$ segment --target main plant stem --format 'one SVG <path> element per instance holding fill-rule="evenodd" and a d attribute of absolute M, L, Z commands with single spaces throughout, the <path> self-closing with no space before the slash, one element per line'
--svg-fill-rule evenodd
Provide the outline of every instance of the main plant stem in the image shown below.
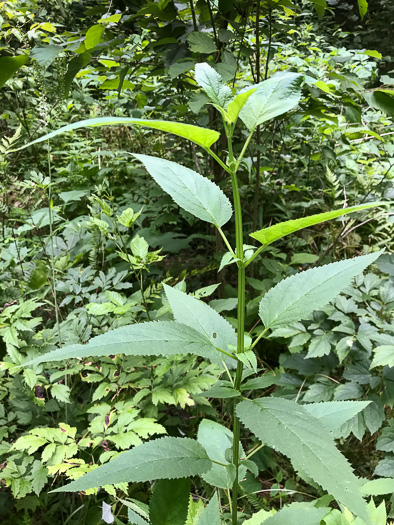
<path fill-rule="evenodd" d="M 236 254 L 238 261 L 238 295 L 237 318 L 237 353 L 242 353 L 244 350 L 244 332 L 245 310 L 245 266 L 243 260 L 243 235 L 242 214 L 238 183 L 236 172 L 238 166 L 234 164 L 234 159 L 232 150 L 231 135 L 229 138 L 229 164 L 231 168 L 231 176 L 235 217 L 236 237 Z M 240 437 L 240 422 L 236 412 L 236 402 L 234 402 L 233 427 L 233 463 L 236 468 L 236 474 L 232 490 L 232 525 L 237 525 L 238 494 L 239 474 L 238 476 L 240 449 L 239 445 Z M 243 371 L 243 363 L 238 361 L 235 379 L 234 388 L 239 389 L 241 384 Z"/>

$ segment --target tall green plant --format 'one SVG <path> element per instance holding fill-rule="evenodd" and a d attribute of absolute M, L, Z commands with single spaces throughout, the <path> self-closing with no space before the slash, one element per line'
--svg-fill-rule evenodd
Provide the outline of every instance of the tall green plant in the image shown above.
<path fill-rule="evenodd" d="M 366 523 L 370 523 L 369 514 L 359 483 L 347 461 L 336 448 L 331 431 L 365 408 L 365 403 L 349 402 L 342 410 L 334 403 L 303 405 L 282 398 L 263 396 L 254 400 L 243 397 L 245 391 L 260 389 L 273 384 L 265 379 L 244 380 L 245 368 L 258 374 L 254 350 L 259 340 L 266 336 L 271 329 L 283 327 L 306 318 L 315 310 L 324 306 L 349 284 L 353 278 L 379 257 L 378 252 L 308 270 L 283 280 L 261 299 L 259 314 L 265 328 L 253 342 L 245 333 L 245 270 L 267 245 L 293 232 L 353 212 L 372 207 L 382 203 L 370 203 L 278 224 L 251 234 L 262 244 L 251 256 L 250 245 L 245 248 L 241 201 L 238 189 L 238 171 L 243 157 L 256 129 L 263 123 L 295 108 L 300 100 L 302 77 L 296 73 L 285 72 L 235 95 L 208 64 L 199 64 L 196 69 L 196 79 L 223 117 L 223 124 L 228 143 L 227 163 L 220 159 L 210 148 L 220 135 L 209 130 L 179 123 L 121 118 L 98 118 L 71 124 L 35 141 L 39 142 L 71 130 L 91 126 L 105 126 L 115 124 L 147 126 L 188 138 L 206 150 L 232 178 L 233 204 L 217 185 L 207 178 L 177 163 L 145 155 L 135 155 L 154 179 L 180 207 L 202 220 L 212 224 L 219 230 L 229 251 L 225 259 L 236 261 L 238 276 L 238 298 L 237 331 L 222 317 L 206 304 L 176 289 L 165 285 L 165 292 L 174 315 L 174 321 L 150 321 L 142 324 L 125 326 L 94 338 L 87 345 L 73 345 L 58 349 L 25 364 L 35 366 L 42 362 L 124 353 L 128 355 L 170 355 L 190 353 L 215 362 L 224 362 L 230 381 L 212 390 L 210 397 L 234 397 L 234 410 L 231 429 L 207 420 L 201 421 L 197 439 L 165 437 L 150 441 L 122 454 L 115 459 L 57 490 L 63 492 L 84 490 L 109 484 L 161 480 L 152 498 L 150 513 L 133 508 L 131 518 L 136 523 L 164 524 L 163 513 L 157 512 L 157 500 L 163 507 L 175 505 L 168 496 L 173 490 L 189 492 L 189 483 L 175 485 L 172 480 L 200 476 L 214 487 L 232 491 L 230 504 L 232 525 L 238 525 L 238 484 L 248 470 L 258 475 L 258 467 L 244 451 L 240 443 L 241 423 L 265 444 L 288 456 L 301 476 L 314 480 Z M 198 525 L 221 524 L 219 500 L 215 495 L 200 517 Z M 238 158 L 233 153 L 233 133 L 240 119 L 249 133 Z M 325 512 L 312 507 L 297 508 L 299 523 L 323 518 Z M 235 249 L 230 243 L 222 228 L 232 218 L 233 208 L 235 219 Z M 185 510 L 174 507 L 172 525 L 185 523 Z M 183 495 L 181 499 L 186 506 L 188 499 Z M 253 523 L 261 523 L 257 515 Z"/>

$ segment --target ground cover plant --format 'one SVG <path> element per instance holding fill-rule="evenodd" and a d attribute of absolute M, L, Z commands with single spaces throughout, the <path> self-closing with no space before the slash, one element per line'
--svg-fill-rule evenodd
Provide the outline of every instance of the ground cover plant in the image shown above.
<path fill-rule="evenodd" d="M 0 515 L 3 523 L 113 523 L 201 525 L 278 523 L 343 524 L 387 524 L 393 517 L 393 355 L 392 165 L 392 85 L 389 41 L 377 36 L 392 9 L 384 0 L 368 7 L 364 3 L 286 2 L 141 2 L 125 6 L 122 2 L 47 4 L 14 0 L 0 4 L 1 149 L 0 328 Z"/>

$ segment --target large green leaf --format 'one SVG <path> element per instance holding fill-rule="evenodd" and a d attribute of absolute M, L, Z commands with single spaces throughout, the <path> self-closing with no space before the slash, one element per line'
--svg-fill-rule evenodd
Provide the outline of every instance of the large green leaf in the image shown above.
<path fill-rule="evenodd" d="M 237 342 L 236 333 L 232 326 L 219 314 L 213 309 L 205 303 L 174 288 L 164 285 L 165 292 L 176 321 L 195 329 L 208 339 L 214 346 L 223 350 L 228 351 L 228 345 L 235 346 Z"/>
<path fill-rule="evenodd" d="M 302 405 L 305 410 L 313 416 L 321 420 L 321 421 L 327 428 L 335 433 L 341 426 L 367 407 L 372 401 L 333 401 L 331 402 L 325 402 L 306 404 Z"/>
<path fill-rule="evenodd" d="M 31 142 L 14 151 L 17 151 L 26 148 L 32 145 L 52 138 L 63 133 L 78 129 L 89 127 L 96 127 L 116 125 L 121 125 L 125 126 L 134 125 L 146 127 L 174 134 L 187 139 L 205 148 L 209 148 L 213 143 L 217 141 L 220 136 L 218 132 L 192 125 L 174 122 L 155 120 L 150 120 L 122 117 L 98 117 L 100 118 L 89 119 L 76 122 L 62 127 Z M 70 70 L 73 61 L 70 61 L 69 70 Z"/>
<path fill-rule="evenodd" d="M 200 332 L 184 324 L 171 321 L 151 322 L 142 323 L 124 326 L 92 338 L 87 345 L 77 344 L 66 346 L 40 356 L 26 364 L 37 364 L 42 362 L 61 361 L 72 358 L 83 358 L 93 356 L 106 356 L 121 353 L 128 355 L 144 356 L 149 355 L 160 355 L 169 356 L 179 354 L 192 354 L 216 361 L 220 360 L 220 355 L 207 337 Z"/>
<path fill-rule="evenodd" d="M 7 80 L 13 76 L 19 68 L 23 66 L 27 61 L 29 57 L 28 55 L 17 55 L 19 56 L 11 57 L 6 56 L 0 58 L 0 88 L 5 84 Z"/>
<path fill-rule="evenodd" d="M 227 104 L 232 97 L 231 89 L 226 85 L 223 82 L 222 78 L 218 72 L 206 63 L 200 63 L 195 66 L 195 78 L 198 85 L 203 88 L 205 92 L 212 101 L 220 107 L 225 108 Z"/>
<path fill-rule="evenodd" d="M 301 89 L 302 75 L 290 72 L 278 74 L 271 78 L 259 84 L 256 90 L 246 101 L 239 114 L 240 118 L 251 132 L 257 127 L 257 126 L 294 108 L 299 102 L 301 95 Z"/>
<path fill-rule="evenodd" d="M 64 49 L 60 46 L 52 45 L 47 45 L 43 47 L 37 46 L 33 48 L 31 52 L 31 56 L 42 66 L 46 69 L 55 59 L 58 55 Z"/>
<path fill-rule="evenodd" d="M 173 199 L 179 206 L 200 219 L 220 227 L 224 225 L 231 217 L 232 213 L 232 209 L 230 201 L 216 184 L 207 178 L 188 168 L 174 162 L 159 158 L 145 155 L 133 154 L 133 156 L 142 162 L 147 170 L 154 179 Z"/>
<path fill-rule="evenodd" d="M 96 45 L 100 43 L 102 37 L 104 32 L 104 28 L 101 24 L 96 24 L 89 28 L 86 34 L 86 37 L 84 42 L 85 44 L 86 49 L 90 49 L 95 47 Z"/>
<path fill-rule="evenodd" d="M 198 525 L 221 525 L 220 510 L 218 497 L 216 492 L 207 506 L 204 510 L 198 522 Z"/>
<path fill-rule="evenodd" d="M 266 328 L 276 328 L 294 323 L 307 318 L 314 311 L 323 307 L 351 283 L 352 279 L 378 258 L 383 251 L 378 252 L 351 259 L 342 261 L 307 270 L 287 278 L 268 291 L 260 303 L 259 314 Z"/>
<path fill-rule="evenodd" d="M 332 211 L 318 214 L 293 220 L 285 221 L 263 229 L 253 233 L 250 236 L 256 239 L 264 245 L 268 245 L 277 240 L 296 231 L 337 218 L 343 215 L 386 204 L 382 202 L 375 202 Z"/>
<path fill-rule="evenodd" d="M 67 97 L 69 93 L 72 83 L 77 73 L 89 64 L 91 55 L 92 54 L 86 51 L 82 54 L 75 57 L 69 62 L 68 66 L 67 71 L 64 77 L 64 84 L 65 96 Z M 41 137 L 23 147 L 26 147 L 33 143 L 40 142 L 49 138 L 51 134 Z M 63 127 L 53 133 L 57 134 L 61 132 L 66 131 L 67 126 Z M 81 127 L 80 125 L 75 127 Z M 73 126 L 74 124 L 69 125 Z"/>
<path fill-rule="evenodd" d="M 98 487 L 126 482 L 144 482 L 159 479 L 166 479 L 185 478 L 196 475 L 202 475 L 210 469 L 212 464 L 202 446 L 195 440 L 187 438 L 163 437 L 140 445 L 122 454 L 108 463 L 101 466 L 63 487 L 59 488 L 54 492 L 76 492 Z"/>
<path fill-rule="evenodd" d="M 255 434 L 261 441 L 290 458 L 295 468 L 310 477 L 354 513 L 369 523 L 367 507 L 360 490 L 359 483 L 347 461 L 336 448 L 332 437 L 325 426 L 316 418 L 309 414 L 305 408 L 289 400 L 278 398 L 263 398 L 253 401 L 243 401 L 237 407 L 237 413 L 243 424 Z"/>
<path fill-rule="evenodd" d="M 169 479 L 158 480 L 155 485 L 149 506 L 150 521 L 152 525 L 184 525 L 187 517 L 190 492 L 190 480 L 187 478 Z"/>
<path fill-rule="evenodd" d="M 216 487 L 224 489 L 230 489 L 233 485 L 235 477 L 235 466 L 228 461 L 225 453 L 227 449 L 231 449 L 233 444 L 233 433 L 227 428 L 220 424 L 210 420 L 204 419 L 199 426 L 197 440 L 205 449 L 210 459 L 222 464 L 214 463 L 212 467 L 207 473 L 202 476 L 207 483 Z M 239 469 L 239 478 L 242 479 L 246 473 L 246 468 L 242 466 Z M 242 447 L 240 444 L 240 452 L 242 458 L 245 454 Z"/>

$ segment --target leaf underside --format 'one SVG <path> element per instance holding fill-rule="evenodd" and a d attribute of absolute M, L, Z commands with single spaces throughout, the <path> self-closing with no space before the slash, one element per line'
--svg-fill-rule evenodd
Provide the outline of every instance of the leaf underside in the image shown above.
<path fill-rule="evenodd" d="M 264 398 L 253 401 L 243 401 L 237 407 L 237 413 L 243 424 L 255 434 L 261 441 L 290 458 L 295 468 L 311 478 L 339 501 L 368 523 L 369 519 L 366 504 L 362 497 L 358 481 L 345 457 L 336 448 L 333 438 L 325 426 L 316 418 L 312 416 L 301 406 L 289 400 L 278 398 Z"/>
<path fill-rule="evenodd" d="M 372 401 L 333 401 L 331 402 L 325 402 L 306 404 L 302 405 L 304 409 L 314 417 L 318 418 L 328 429 L 335 433 L 341 426 L 367 407 Z"/>
<path fill-rule="evenodd" d="M 301 87 L 302 75 L 290 72 L 283 72 L 276 75 L 269 79 L 264 81 L 257 85 L 251 87 L 255 90 L 246 101 L 239 113 L 239 117 L 250 131 L 253 131 L 256 127 L 264 122 L 283 114 L 297 106 L 301 96 Z"/>
<path fill-rule="evenodd" d="M 221 525 L 220 510 L 218 497 L 216 492 L 207 506 L 204 510 L 198 522 L 198 525 Z"/>
<path fill-rule="evenodd" d="M 192 170 L 177 163 L 156 157 L 137 154 L 132 155 L 142 162 L 149 173 L 164 191 L 169 194 L 178 205 L 193 215 L 202 220 L 220 227 L 230 220 L 232 213 L 232 207 L 229 200 L 218 186 L 214 182 Z"/>
<path fill-rule="evenodd" d="M 202 475 L 210 469 L 212 464 L 202 446 L 195 440 L 187 438 L 163 437 L 140 445 L 122 454 L 115 459 L 97 468 L 65 486 L 55 490 L 54 492 L 78 492 L 98 487 L 126 482 L 144 482 L 159 479 L 166 479 L 185 478 L 196 475 Z"/>
<path fill-rule="evenodd" d="M 198 355 L 216 362 L 221 362 L 221 356 L 217 351 L 208 338 L 196 330 L 186 325 L 172 321 L 152 321 L 143 323 L 124 326 L 92 338 L 87 345 L 74 344 L 53 351 L 38 357 L 24 365 L 33 365 L 43 362 L 60 361 L 72 358 L 84 358 L 94 356 L 108 356 L 114 354 L 120 354 L 140 356 L 155 355 L 161 355 L 168 356 L 180 354 L 191 354 Z"/>
<path fill-rule="evenodd" d="M 166 295 L 173 312 L 175 320 L 191 327 L 207 337 L 214 346 L 226 351 L 228 351 L 228 345 L 237 345 L 237 339 L 235 331 L 228 321 L 207 304 L 174 288 L 164 285 Z"/>

